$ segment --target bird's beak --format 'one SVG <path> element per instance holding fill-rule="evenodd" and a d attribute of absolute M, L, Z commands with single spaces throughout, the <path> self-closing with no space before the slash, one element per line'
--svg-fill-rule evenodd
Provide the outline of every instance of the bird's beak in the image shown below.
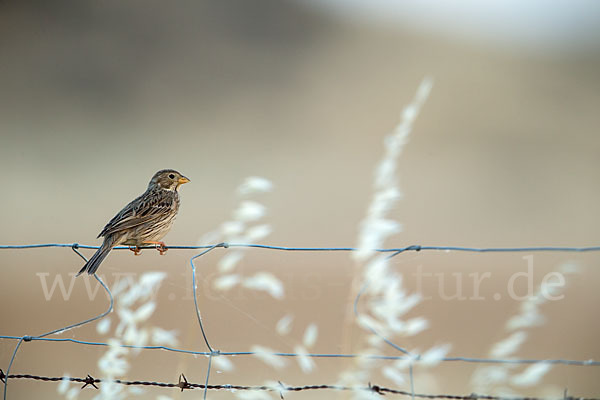
<path fill-rule="evenodd" d="M 184 184 L 190 182 L 190 180 L 186 177 L 182 176 L 182 177 L 178 179 L 178 183 L 180 184 Z"/>

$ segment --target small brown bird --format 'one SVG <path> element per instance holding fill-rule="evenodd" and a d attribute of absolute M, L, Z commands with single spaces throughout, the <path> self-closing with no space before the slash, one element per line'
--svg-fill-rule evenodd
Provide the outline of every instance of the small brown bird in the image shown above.
<path fill-rule="evenodd" d="M 116 216 L 111 219 L 97 237 L 105 237 L 102 245 L 77 274 L 77 276 L 85 272 L 91 275 L 95 273 L 103 260 L 114 247 L 120 245 L 129 245 L 137 256 L 140 251 L 139 246 L 151 244 L 156 244 L 161 256 L 166 250 L 164 242 L 160 241 L 169 231 L 178 212 L 180 201 L 178 191 L 179 186 L 191 181 L 175 170 L 166 169 L 157 172 L 150 181 L 147 189 L 144 193 L 124 207 Z"/>

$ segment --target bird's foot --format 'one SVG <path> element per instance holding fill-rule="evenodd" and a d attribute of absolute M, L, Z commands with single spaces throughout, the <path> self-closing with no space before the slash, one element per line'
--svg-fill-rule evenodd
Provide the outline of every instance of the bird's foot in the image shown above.
<path fill-rule="evenodd" d="M 136 256 L 140 255 L 141 249 L 137 246 L 129 246 L 129 250 L 133 252 Z"/>
<path fill-rule="evenodd" d="M 158 241 L 154 242 L 154 241 L 152 242 L 147 242 L 147 243 L 156 245 L 156 249 L 159 251 L 160 255 L 164 255 L 164 253 L 168 250 L 164 242 Z"/>

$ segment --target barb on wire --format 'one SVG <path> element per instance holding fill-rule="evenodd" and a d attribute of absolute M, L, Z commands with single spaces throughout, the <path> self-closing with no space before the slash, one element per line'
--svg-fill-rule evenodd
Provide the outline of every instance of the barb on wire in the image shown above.
<path fill-rule="evenodd" d="M 4 382 L 3 399 L 6 400 L 9 374 L 17 353 L 22 343 L 42 339 L 50 335 L 62 333 L 63 332 L 92 322 L 102 318 L 111 312 L 112 312 L 114 304 L 114 300 L 110 291 L 103 281 L 94 273 L 94 278 L 99 282 L 109 296 L 110 302 L 109 307 L 107 310 L 100 314 L 91 318 L 60 328 L 49 331 L 36 336 L 25 335 L 20 337 L 14 350 L 7 368 L 6 375 Z M 80 246 L 76 243 L 71 245 L 72 250 L 85 260 L 87 263 L 87 259 L 76 249 Z"/>
<path fill-rule="evenodd" d="M 96 383 L 96 379 L 94 378 L 89 374 L 88 374 L 85 379 L 85 384 L 80 388 L 83 389 L 88 386 L 91 386 L 95 388 L 96 389 L 100 389 L 94 384 Z"/>
<path fill-rule="evenodd" d="M 181 373 L 179 378 L 178 385 L 177 385 L 181 390 L 182 393 L 184 389 L 190 389 L 191 387 L 183 373 Z"/>

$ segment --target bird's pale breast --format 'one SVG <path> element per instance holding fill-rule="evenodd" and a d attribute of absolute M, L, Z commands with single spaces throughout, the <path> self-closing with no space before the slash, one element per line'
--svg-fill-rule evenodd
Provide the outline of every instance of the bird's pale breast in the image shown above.
<path fill-rule="evenodd" d="M 128 231 L 121 244 L 130 245 L 141 245 L 148 242 L 160 241 L 170 230 L 178 211 L 180 202 L 177 192 L 173 191 L 162 190 L 158 195 L 164 198 L 156 199 L 158 204 L 169 204 L 169 207 L 160 207 L 156 218 L 137 226 Z"/>

